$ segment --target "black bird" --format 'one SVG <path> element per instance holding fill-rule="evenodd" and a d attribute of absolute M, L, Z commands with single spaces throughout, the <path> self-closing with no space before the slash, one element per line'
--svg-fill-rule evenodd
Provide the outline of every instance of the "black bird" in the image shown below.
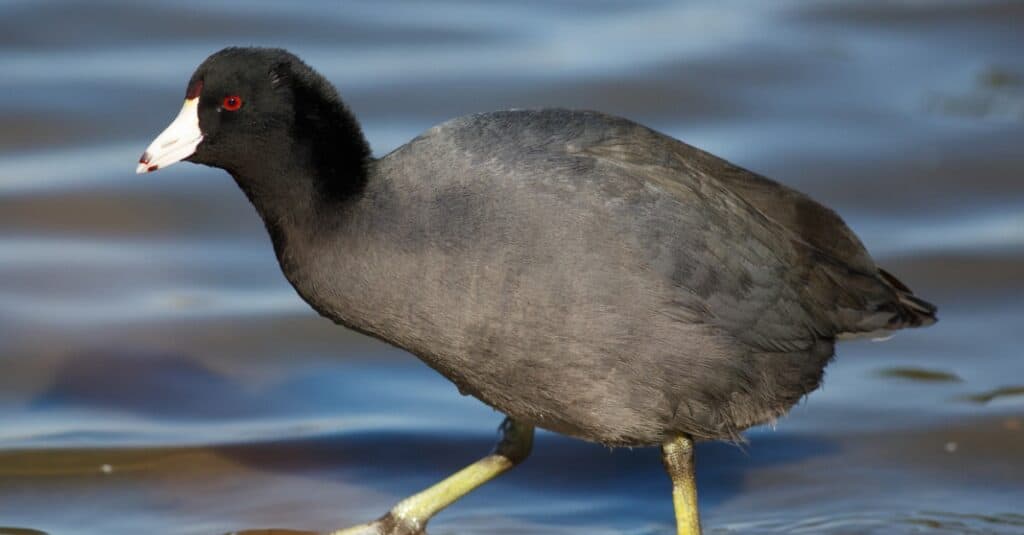
<path fill-rule="evenodd" d="M 385 156 L 374 159 L 357 121 L 329 82 L 291 53 L 279 49 L 227 48 L 212 55 L 191 75 L 182 112 L 141 156 L 138 173 L 150 172 L 181 160 L 222 168 L 234 178 L 264 220 L 284 275 L 306 302 L 332 321 L 411 352 L 466 392 L 507 415 L 496 451 L 440 483 L 399 503 L 382 518 L 341 533 L 421 534 L 431 516 L 469 491 L 522 461 L 531 450 L 534 426 L 611 446 L 660 446 L 672 483 L 678 533 L 699 533 L 692 440 L 738 440 L 742 430 L 778 417 L 818 386 L 837 340 L 934 324 L 936 309 L 878 266 L 838 215 L 799 192 L 631 121 L 597 112 L 556 109 L 502 111 L 462 117 L 440 124 Z"/>

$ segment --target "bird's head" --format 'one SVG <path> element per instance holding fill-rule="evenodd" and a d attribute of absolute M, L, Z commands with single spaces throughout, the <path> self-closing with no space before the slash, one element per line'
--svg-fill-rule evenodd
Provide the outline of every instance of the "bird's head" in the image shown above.
<path fill-rule="evenodd" d="M 284 50 L 255 48 L 227 48 L 210 56 L 193 73 L 187 85 L 183 107 L 175 119 L 149 146 L 140 159 L 137 172 L 144 173 L 155 171 L 182 160 L 230 169 L 258 153 L 259 146 L 271 140 L 275 133 L 287 133 L 295 124 L 294 74 L 299 70 L 311 71 L 298 58 Z"/>
<path fill-rule="evenodd" d="M 334 177 L 341 167 L 360 165 L 369 157 L 369 149 L 354 118 L 340 100 L 333 85 L 294 55 L 282 49 L 264 48 L 226 48 L 208 57 L 193 73 L 187 85 L 183 107 L 175 119 L 149 146 L 140 158 L 136 173 L 152 172 L 183 160 L 226 169 L 238 178 L 275 164 L 280 167 L 302 165 L 307 161 L 321 177 Z"/>

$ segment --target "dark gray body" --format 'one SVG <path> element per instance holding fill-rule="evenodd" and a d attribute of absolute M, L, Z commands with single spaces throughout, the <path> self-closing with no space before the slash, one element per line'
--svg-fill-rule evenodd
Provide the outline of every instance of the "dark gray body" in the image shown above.
<path fill-rule="evenodd" d="M 545 110 L 502 112 L 465 117 L 442 124 L 372 164 L 364 193 L 313 226 L 285 226 L 275 233 L 275 245 L 286 275 L 303 297 L 324 316 L 412 352 L 468 393 L 514 418 L 550 430 L 613 445 L 655 445 L 671 435 L 734 439 L 741 430 L 777 417 L 818 386 L 838 336 L 922 324 L 907 311 L 904 288 L 881 274 L 858 240 L 834 213 L 796 192 L 635 123 L 597 113 Z"/>

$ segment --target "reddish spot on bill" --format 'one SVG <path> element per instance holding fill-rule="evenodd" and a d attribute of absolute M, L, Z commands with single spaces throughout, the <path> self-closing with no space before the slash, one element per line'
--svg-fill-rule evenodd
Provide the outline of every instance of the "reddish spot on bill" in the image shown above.
<path fill-rule="evenodd" d="M 188 88 L 186 94 L 186 99 L 189 100 L 196 98 L 200 95 L 203 85 L 203 81 L 200 79 L 192 83 Z"/>

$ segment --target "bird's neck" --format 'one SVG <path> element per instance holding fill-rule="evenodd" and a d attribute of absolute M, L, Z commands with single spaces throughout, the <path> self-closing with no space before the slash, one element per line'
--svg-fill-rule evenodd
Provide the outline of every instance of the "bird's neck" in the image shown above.
<path fill-rule="evenodd" d="M 294 161 L 286 168 L 270 164 L 260 173 L 248 175 L 244 180 L 236 179 L 243 187 L 267 228 L 282 273 L 300 297 L 321 315 L 358 332 L 385 339 L 388 325 L 394 325 L 393 306 L 384 306 L 395 293 L 385 288 L 378 288 L 364 282 L 383 270 L 375 262 L 375 249 L 383 245 L 374 240 L 389 215 L 378 212 L 375 191 L 382 181 L 373 179 L 373 162 L 361 167 L 362 176 L 336 175 L 330 180 L 361 180 L 364 186 L 356 191 L 324 190 L 322 171 L 307 160 Z"/>
<path fill-rule="evenodd" d="M 270 235 L 278 259 L 284 269 L 288 261 L 287 253 L 290 247 L 307 241 L 318 234 L 332 231 L 349 206 L 356 204 L 363 188 L 342 191 L 334 190 L 333 182 L 352 182 L 365 183 L 366 177 L 365 165 L 355 166 L 346 173 L 336 171 L 330 175 L 324 176 L 310 158 L 275 158 L 269 153 L 266 163 L 257 169 L 229 171 L 255 208 Z"/>
<path fill-rule="evenodd" d="M 302 269 L 303 260 L 296 256 L 297 252 L 309 250 L 318 239 L 344 231 L 344 218 L 358 205 L 366 190 L 371 162 L 367 143 L 356 129 L 357 136 L 341 136 L 329 124 L 322 124 L 318 131 L 308 131 L 266 144 L 260 150 L 260 159 L 244 167 L 227 170 L 245 193 L 263 221 L 283 271 L 293 284 L 296 271 Z M 331 151 L 323 139 L 330 139 L 335 145 Z"/>

